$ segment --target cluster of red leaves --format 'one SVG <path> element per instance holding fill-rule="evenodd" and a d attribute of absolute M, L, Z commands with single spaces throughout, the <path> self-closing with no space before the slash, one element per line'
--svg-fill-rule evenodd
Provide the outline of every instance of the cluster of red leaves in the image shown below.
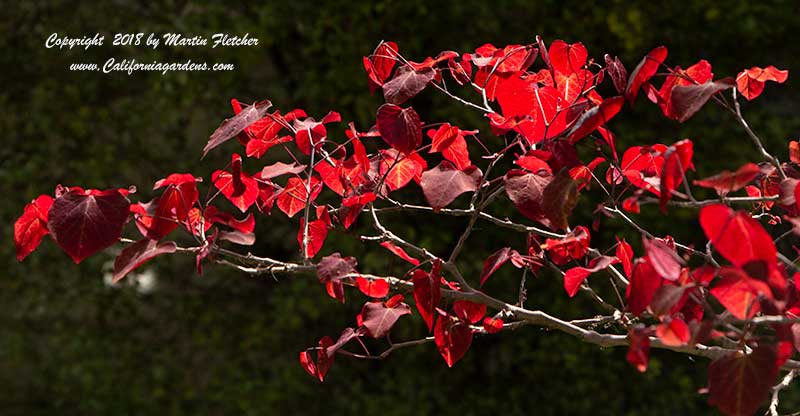
<path fill-rule="evenodd" d="M 203 156 L 236 137 L 242 148 L 225 168 L 212 172 L 208 199 L 200 200 L 199 177 L 175 172 L 153 184 L 157 196 L 148 202 L 130 203 L 131 189 L 85 190 L 79 187 L 57 187 L 54 197 L 43 194 L 27 205 L 15 224 L 14 237 L 19 261 L 32 253 L 47 234 L 77 263 L 120 240 L 126 223 L 132 220 L 142 237 L 124 248 L 114 262 L 114 282 L 153 258 L 180 250 L 167 236 L 180 227 L 199 243 L 192 251 L 200 274 L 203 262 L 214 258 L 222 241 L 247 246 L 255 243 L 256 212 L 270 216 L 275 208 L 298 224 L 298 251 L 307 262 L 321 252 L 330 230 L 350 230 L 364 210 L 379 202 L 398 205 L 389 195 L 414 183 L 434 213 L 446 209 L 462 195 L 502 189 L 521 216 L 548 228 L 544 242 L 531 233 L 524 250 L 502 247 L 485 260 L 479 279 L 481 287 L 506 263 L 536 273 L 545 263 L 565 267 L 563 285 L 569 298 L 589 287 L 589 276 L 619 265 L 629 282 L 625 294 L 625 311 L 642 322 L 628 325 L 628 360 L 638 371 L 646 371 L 652 341 L 671 347 L 687 347 L 722 336 L 738 341 L 745 353 L 731 353 L 712 362 L 709 371 L 709 401 L 728 415 L 753 414 L 763 400 L 783 363 L 800 347 L 800 324 L 774 324 L 775 343 L 752 331 L 725 333 L 715 330 L 714 306 L 732 319 L 746 321 L 761 313 L 794 317 L 800 314 L 799 279 L 779 263 L 776 246 L 764 227 L 746 211 L 734 211 L 721 203 L 702 207 L 698 221 L 714 249 L 731 264 L 691 266 L 671 237 L 643 237 L 641 258 L 624 239 L 618 239 L 613 257 L 592 250 L 590 228 L 570 225 L 570 217 L 580 198 L 594 183 L 627 212 L 638 213 L 642 203 L 655 196 L 664 214 L 674 198 L 694 202 L 690 184 L 714 190 L 722 198 L 744 189 L 750 197 L 767 198 L 752 207 L 775 224 L 783 219 L 770 211 L 781 208 L 788 222 L 800 230 L 800 168 L 800 144 L 790 144 L 791 163 L 781 166 L 749 164 L 690 182 L 687 175 L 693 168 L 693 140 L 628 147 L 618 158 L 616 137 L 607 124 L 642 92 L 669 118 L 684 123 L 709 102 L 732 88 L 750 101 L 762 93 L 766 81 L 784 82 L 789 74 L 773 67 L 744 69 L 737 77 L 714 80 L 711 64 L 704 59 L 686 68 L 666 66 L 667 48 L 662 46 L 650 51 L 629 74 L 620 58 L 604 55 L 605 66 L 591 58 L 584 44 L 555 40 L 549 47 L 538 36 L 534 44 L 497 47 L 488 43 L 468 53 L 446 51 L 417 63 L 404 58 L 395 42 L 382 42 L 363 62 L 371 94 L 380 90 L 386 102 L 376 110 L 375 124 L 363 133 L 351 123 L 344 128 L 345 142 L 331 140 L 328 129 L 343 119 L 333 110 L 318 121 L 299 108 L 282 114 L 268 100 L 247 105 L 231 99 L 233 114 L 213 132 L 203 150 Z M 506 328 L 504 311 L 487 315 L 486 305 L 465 300 L 445 302 L 442 292 L 463 290 L 445 278 L 446 268 L 438 258 L 422 263 L 394 241 L 386 240 L 379 244 L 411 265 L 400 279 L 358 273 L 356 258 L 327 255 L 316 263 L 317 278 L 331 297 L 344 303 L 346 286 L 356 287 L 367 299 L 353 327 L 345 328 L 336 340 L 326 336 L 299 356 L 306 372 L 322 382 L 338 354 L 354 340 L 370 355 L 362 338 L 386 338 L 402 316 L 413 314 L 402 293 L 391 296 L 391 285 L 413 288 L 413 303 L 445 362 L 451 367 L 466 354 L 476 333 L 494 334 Z M 476 90 L 484 103 L 470 105 L 483 110 L 492 133 L 506 139 L 504 147 L 481 143 L 478 132 L 446 122 L 426 124 L 408 102 L 430 86 L 450 94 L 447 82 Z M 246 170 L 274 149 L 283 150 L 292 160 Z M 514 166 L 492 179 L 487 176 L 495 159 L 512 154 Z M 577 146 L 592 140 L 598 152 L 584 161 Z M 238 213 L 226 212 L 211 203 L 221 195 Z M 594 172 L 606 162 L 605 186 Z M 493 160 L 485 174 L 473 161 Z M 335 196 L 318 203 L 325 187 Z M 662 77 L 660 88 L 652 83 Z"/>

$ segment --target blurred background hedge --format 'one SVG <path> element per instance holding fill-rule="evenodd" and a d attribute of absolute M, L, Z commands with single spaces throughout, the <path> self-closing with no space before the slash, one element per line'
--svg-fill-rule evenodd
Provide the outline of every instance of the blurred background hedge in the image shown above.
<path fill-rule="evenodd" d="M 280 109 L 302 108 L 319 118 L 332 108 L 364 130 L 372 124 L 381 97 L 369 95 L 361 61 L 381 39 L 398 41 L 404 56 L 417 61 L 446 49 L 468 52 L 487 42 L 501 45 L 532 42 L 535 36 L 584 42 L 593 57 L 618 54 L 630 71 L 652 46 L 668 45 L 671 64 L 686 67 L 703 58 L 712 62 L 716 76 L 733 76 L 744 67 L 774 65 L 794 72 L 800 69 L 800 46 L 793 40 L 800 29 L 792 2 L 644 2 L 482 1 L 434 2 L 416 0 L 360 2 L 262 2 L 251 5 L 172 1 L 157 3 L 118 0 L 113 2 L 30 1 L 5 4 L 0 27 L 0 97 L 3 144 L 0 148 L 0 193 L 3 197 L 0 255 L 8 265 L 0 276 L 0 406 L 3 414 L 435 414 L 639 415 L 710 414 L 699 389 L 704 387 L 706 360 L 654 351 L 649 372 L 640 375 L 624 361 L 624 350 L 602 350 L 566 336 L 531 327 L 498 336 L 476 338 L 467 357 L 449 370 L 432 345 L 402 350 L 382 362 L 362 362 L 339 356 L 324 385 L 311 380 L 297 363 L 298 352 L 350 325 L 363 298 L 352 292 L 345 307 L 331 300 L 313 279 L 250 277 L 213 265 L 197 277 L 190 257 L 161 258 L 146 267 L 155 285 L 111 287 L 103 282 L 114 253 L 97 255 L 76 266 L 48 240 L 22 264 L 13 259 L 12 223 L 29 200 L 62 184 L 101 188 L 138 185 L 142 201 L 151 198 L 150 184 L 169 173 L 190 171 L 205 176 L 226 163 L 231 151 L 240 151 L 232 142 L 200 162 L 200 150 L 217 124 L 231 113 L 229 98 L 247 101 L 268 98 Z M 634 144 L 676 141 L 687 136 L 695 140 L 697 176 L 702 177 L 758 157 L 743 132 L 721 110 L 710 105 L 683 126 L 664 119 L 657 108 L 643 100 L 612 122 L 622 150 Z M 62 51 L 44 48 L 44 39 L 53 32 L 74 37 L 99 31 L 110 45 L 112 33 L 139 32 L 201 34 L 246 32 L 260 40 L 257 48 L 99 48 Z M 770 84 L 761 98 L 744 107 L 748 120 L 780 158 L 786 159 L 786 142 L 800 132 L 795 74 L 782 86 Z M 235 72 L 109 75 L 68 71 L 69 62 L 103 62 L 110 56 L 122 59 L 235 63 Z M 390 218 L 398 233 L 438 251 L 447 250 L 464 224 L 461 220 L 398 215 Z M 588 300 L 569 300 L 553 276 L 544 275 L 530 282 L 528 305 L 565 317 L 585 317 L 597 312 Z M 296 224 L 277 214 L 259 217 L 257 252 L 284 259 L 296 256 Z M 413 101 L 425 121 L 452 121 L 465 128 L 488 129 L 481 115 L 429 91 Z M 324 250 L 359 256 L 361 270 L 399 273 L 403 267 L 386 253 L 359 243 L 353 234 L 335 232 Z M 639 219 L 657 234 L 669 233 L 687 242 L 703 242 L 692 212 L 673 211 L 661 218 L 652 206 Z M 475 274 L 488 254 L 503 246 L 525 244 L 521 237 L 483 226 L 471 241 L 462 267 Z M 626 236 L 639 250 L 638 237 L 614 220 L 605 220 L 592 242 L 607 248 L 615 235 Z M 493 278 L 491 290 L 512 295 L 518 274 L 505 268 Z M 424 336 L 422 321 L 416 316 L 398 324 L 396 339 Z M 594 207 L 589 196 L 582 201 L 575 218 L 587 224 Z M 784 393 L 784 409 L 798 409 L 800 396 L 796 390 Z M 248 160 L 245 168 L 255 172 L 264 163 Z"/>

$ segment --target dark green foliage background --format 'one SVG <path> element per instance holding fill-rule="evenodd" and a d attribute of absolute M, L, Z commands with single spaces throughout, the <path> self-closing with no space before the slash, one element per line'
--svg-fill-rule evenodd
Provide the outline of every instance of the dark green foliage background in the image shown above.
<path fill-rule="evenodd" d="M 110 288 L 102 282 L 102 268 L 113 256 L 102 253 L 76 266 L 48 240 L 21 265 L 13 257 L 12 224 L 26 202 L 60 183 L 101 188 L 138 185 L 142 201 L 153 196 L 148 185 L 169 173 L 190 171 L 205 176 L 225 164 L 236 145 L 229 143 L 200 162 L 200 149 L 218 123 L 230 114 L 229 99 L 270 99 L 282 110 L 300 107 L 319 118 L 332 108 L 364 130 L 372 124 L 381 97 L 370 97 L 360 60 L 382 39 L 396 40 L 405 56 L 418 61 L 442 50 L 470 51 L 488 41 L 498 45 L 533 42 L 535 35 L 584 42 L 597 60 L 606 52 L 620 56 L 630 71 L 650 48 L 664 43 L 670 50 L 669 62 L 686 67 L 703 58 L 710 60 L 718 77 L 731 75 L 748 66 L 773 64 L 793 71 L 786 85 L 768 85 L 762 98 L 743 107 L 750 122 L 780 158 L 786 159 L 786 142 L 800 133 L 796 74 L 800 67 L 800 49 L 795 37 L 800 27 L 791 2 L 665 2 L 459 1 L 450 4 L 415 0 L 360 3 L 266 2 L 250 5 L 171 1 L 156 3 L 120 0 L 113 2 L 30 1 L 3 5 L 0 34 L 0 125 L 4 137 L 0 152 L 0 192 L 3 196 L 0 255 L 7 265 L 0 277 L 0 409 L 2 414 L 441 414 L 640 415 L 707 414 L 711 411 L 696 391 L 705 385 L 706 360 L 655 351 L 649 372 L 640 376 L 624 360 L 624 350 L 600 350 L 563 335 L 532 328 L 476 340 L 466 358 L 449 370 L 432 345 L 403 350 L 384 362 L 365 362 L 339 357 L 325 384 L 316 383 L 297 365 L 297 352 L 351 324 L 363 298 L 352 292 L 347 306 L 336 304 L 312 278 L 253 278 L 211 265 L 202 277 L 194 275 L 192 258 L 175 256 L 152 263 L 158 275 L 157 291 L 143 295 L 130 288 Z M 658 109 L 641 97 L 637 106 L 612 122 L 622 149 L 634 144 L 694 139 L 698 178 L 758 157 L 744 134 L 722 110 L 710 105 L 683 126 L 662 118 Z M 261 41 L 258 47 L 233 49 L 112 47 L 67 51 L 45 49 L 44 40 L 52 32 L 73 36 L 102 32 L 109 46 L 114 32 L 142 32 L 200 34 L 248 32 Z M 112 74 L 69 72 L 69 62 L 103 62 L 110 56 L 122 59 L 235 63 L 236 71 L 226 73 Z M 464 225 L 463 220 L 414 215 L 389 217 L 399 233 L 439 252 L 446 252 Z M 568 300 L 554 277 L 545 274 L 529 283 L 529 306 L 570 318 L 590 316 L 597 310 L 585 299 Z M 296 257 L 296 223 L 280 215 L 259 218 L 259 242 L 253 251 L 282 259 Z M 482 116 L 431 91 L 413 100 L 425 122 L 450 120 L 466 128 L 488 129 Z M 326 245 L 326 251 L 359 256 L 362 272 L 403 273 L 397 260 L 338 231 Z M 473 280 L 487 254 L 505 245 L 523 246 L 522 237 L 484 226 L 475 233 L 461 262 Z M 702 243 L 693 211 L 673 211 L 663 218 L 650 206 L 638 219 L 656 234 L 670 233 L 683 241 Z M 638 244 L 638 238 L 615 220 L 603 220 L 603 231 L 593 236 L 594 244 L 607 248 L 617 233 Z M 514 270 L 501 270 L 488 289 L 512 296 L 518 277 Z M 402 320 L 393 336 L 401 340 L 424 336 L 423 323 L 416 317 Z M 596 192 L 584 198 L 576 214 L 577 221 L 589 222 Z M 800 398 L 796 390 L 784 394 L 783 410 L 798 410 Z M 255 172 L 262 164 L 248 159 L 246 168 Z"/>

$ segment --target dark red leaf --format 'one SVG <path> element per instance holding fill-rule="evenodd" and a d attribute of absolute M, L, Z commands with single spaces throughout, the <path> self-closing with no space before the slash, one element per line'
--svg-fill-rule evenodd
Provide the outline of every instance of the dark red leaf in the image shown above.
<path fill-rule="evenodd" d="M 506 247 L 499 250 L 488 257 L 484 263 L 480 278 L 480 285 L 483 286 L 490 276 L 500 268 L 504 264 L 514 257 L 519 255 L 519 253 L 508 247 Z"/>
<path fill-rule="evenodd" d="M 317 277 L 322 282 L 338 281 L 350 274 L 356 273 L 357 260 L 353 257 L 344 257 L 343 259 L 339 253 L 335 253 L 322 258 L 317 266 Z"/>
<path fill-rule="evenodd" d="M 434 333 L 435 343 L 440 353 L 449 367 L 451 367 L 465 355 L 471 344 L 473 336 L 472 329 L 465 323 L 454 319 L 448 315 L 443 316 L 439 316 L 436 322 Z"/>
<path fill-rule="evenodd" d="M 690 118 L 715 94 L 733 87 L 735 81 L 731 78 L 727 78 L 717 81 L 710 81 L 702 84 L 682 85 L 677 85 L 672 89 L 671 98 L 671 107 L 670 112 L 680 123 L 684 122 Z"/>
<path fill-rule="evenodd" d="M 617 56 L 612 59 L 610 55 L 606 54 L 604 57 L 606 64 L 606 70 L 609 75 L 618 94 L 624 94 L 628 80 L 628 74 L 626 68 Z"/>
<path fill-rule="evenodd" d="M 509 198 L 523 215 L 533 220 L 538 221 L 549 227 L 551 225 L 545 214 L 543 207 L 542 208 L 544 191 L 547 185 L 553 180 L 553 176 L 547 172 L 541 171 L 534 173 L 529 173 L 519 170 L 509 170 L 505 176 L 505 189 Z"/>
<path fill-rule="evenodd" d="M 627 361 L 640 372 L 645 372 L 648 368 L 650 345 L 649 332 L 642 324 L 631 327 L 631 328 L 628 334 L 629 348 L 626 357 Z"/>
<path fill-rule="evenodd" d="M 397 150 L 406 154 L 410 153 L 414 150 L 421 144 L 422 136 L 422 124 L 418 115 L 412 107 L 402 108 L 392 104 L 384 104 L 378 109 L 377 116 L 377 127 L 384 141 Z"/>
<path fill-rule="evenodd" d="M 463 193 L 477 191 L 482 179 L 483 173 L 476 167 L 472 166 L 462 171 L 457 168 L 449 161 L 442 161 L 438 166 L 426 171 L 422 175 L 421 185 L 425 197 L 430 206 L 436 211 L 448 205 L 457 197 Z"/>
<path fill-rule="evenodd" d="M 393 78 L 382 86 L 385 100 L 388 103 L 399 105 L 416 95 L 423 90 L 434 77 L 435 71 L 430 68 L 423 68 L 417 71 L 402 65 Z"/>
<path fill-rule="evenodd" d="M 411 313 L 410 307 L 402 301 L 398 302 L 390 300 L 386 302 L 367 302 L 364 306 L 361 312 L 361 321 L 366 335 L 375 338 L 380 338 L 386 336 L 399 318 L 403 316 Z M 402 295 L 398 295 L 402 300 Z"/>
<path fill-rule="evenodd" d="M 729 353 L 712 361 L 708 368 L 708 402 L 727 415 L 732 416 L 740 416 L 753 415 L 767 398 L 777 375 L 777 369 L 774 364 L 777 359 L 777 354 L 774 346 L 768 345 L 759 345 L 749 354 L 744 354 L 738 351 Z"/>
<path fill-rule="evenodd" d="M 159 243 L 157 240 L 143 239 L 129 246 L 122 250 L 115 260 L 114 265 L 114 271 L 112 283 L 118 282 L 128 274 L 151 259 L 162 254 L 174 253 L 177 249 L 176 245 L 173 241 Z"/>
<path fill-rule="evenodd" d="M 433 329 L 435 310 L 439 303 L 441 298 L 441 293 L 440 284 L 441 278 L 438 271 L 438 267 L 434 267 L 437 269 L 429 273 L 417 268 L 412 274 L 412 281 L 414 288 L 413 295 L 417 309 L 431 332 Z"/>
<path fill-rule="evenodd" d="M 246 108 L 231 118 L 224 120 L 218 128 L 213 132 L 203 150 L 203 158 L 212 149 L 218 146 L 228 140 L 234 137 L 247 127 L 263 117 L 272 105 L 269 100 L 264 100 Z"/>
<path fill-rule="evenodd" d="M 569 229 L 568 218 L 578 201 L 578 183 L 571 176 L 568 170 L 562 169 L 545 188 L 543 192 L 543 200 L 541 206 L 545 216 L 552 228 L 557 229 Z"/>
<path fill-rule="evenodd" d="M 48 230 L 58 245 L 77 263 L 89 256 L 114 244 L 121 236 L 123 227 L 127 221 L 130 209 L 130 201 L 117 190 L 93 191 L 70 190 L 55 199 L 49 211 L 48 220 Z"/>

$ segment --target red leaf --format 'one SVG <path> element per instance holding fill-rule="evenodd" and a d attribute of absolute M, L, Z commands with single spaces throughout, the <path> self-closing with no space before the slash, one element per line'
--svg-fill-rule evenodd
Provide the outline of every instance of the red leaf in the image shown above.
<path fill-rule="evenodd" d="M 650 345 L 649 332 L 642 324 L 631 327 L 631 328 L 628 334 L 629 348 L 626 357 L 627 361 L 640 372 L 645 372 L 648 368 Z"/>
<path fill-rule="evenodd" d="M 440 353 L 449 367 L 451 367 L 465 355 L 471 344 L 473 336 L 472 331 L 468 325 L 449 316 L 448 315 L 438 317 L 434 331 L 434 339 L 437 347 Z"/>
<path fill-rule="evenodd" d="M 305 255 L 306 258 L 312 258 L 321 250 L 328 233 L 328 226 L 324 220 L 315 220 L 308 223 L 308 238 L 305 246 L 306 250 Z M 298 244 L 302 250 L 304 246 L 303 242 L 305 229 L 304 224 L 304 219 L 301 218 L 300 225 L 297 238 Z"/>
<path fill-rule="evenodd" d="M 380 245 L 402 259 L 416 266 L 420 264 L 419 260 L 416 259 L 407 254 L 404 249 L 396 245 L 390 241 L 385 241 L 380 243 Z"/>
<path fill-rule="evenodd" d="M 727 415 L 732 416 L 738 416 L 753 415 L 767 398 L 777 375 L 778 370 L 774 364 L 777 359 L 777 354 L 773 345 L 759 345 L 749 354 L 743 354 L 739 352 L 732 352 L 712 361 L 708 368 L 708 402 Z"/>
<path fill-rule="evenodd" d="M 562 239 L 547 239 L 541 248 L 547 250 L 551 257 L 552 261 L 558 265 L 563 265 L 573 260 L 578 260 L 584 257 L 587 252 L 590 241 L 590 235 L 588 229 L 583 226 L 577 226 Z"/>
<path fill-rule="evenodd" d="M 398 70 L 393 78 L 382 86 L 385 99 L 387 103 L 399 105 L 416 95 L 423 90 L 434 77 L 435 70 L 426 67 L 419 70 L 413 70 L 406 66 L 402 66 Z"/>
<path fill-rule="evenodd" d="M 172 241 L 160 243 L 157 240 L 143 239 L 129 246 L 122 250 L 115 260 L 114 265 L 114 271 L 112 283 L 116 283 L 138 267 L 155 257 L 163 254 L 174 253 L 177 248 L 176 244 Z"/>
<path fill-rule="evenodd" d="M 373 298 L 381 298 L 386 296 L 389 292 L 389 285 L 386 280 L 380 279 L 367 279 L 363 277 L 359 276 L 356 279 L 357 286 L 362 293 Z"/>
<path fill-rule="evenodd" d="M 422 136 L 422 132 L 421 128 L 422 124 L 418 115 L 414 109 L 410 107 L 404 109 L 393 104 L 384 104 L 378 109 L 377 116 L 377 127 L 384 141 L 397 150 L 406 154 L 410 153 L 421 144 Z"/>
<path fill-rule="evenodd" d="M 758 222 L 751 217 L 746 211 L 734 211 L 723 204 L 714 204 L 701 208 L 699 215 L 699 221 L 707 237 L 718 252 L 733 264 L 740 267 L 752 261 L 762 261 L 773 265 L 777 260 L 777 252 L 771 237 Z"/>
<path fill-rule="evenodd" d="M 666 46 L 659 46 L 648 53 L 631 73 L 625 92 L 625 96 L 628 101 L 633 104 L 640 88 L 645 83 L 657 72 L 659 67 L 667 57 L 668 52 Z"/>
<path fill-rule="evenodd" d="M 504 324 L 503 320 L 498 318 L 486 317 L 483 321 L 483 327 L 486 332 L 490 334 L 495 334 L 500 332 L 503 328 L 503 324 Z"/>
<path fill-rule="evenodd" d="M 452 126 L 448 123 L 445 123 L 436 130 L 428 130 L 427 134 L 432 140 L 432 144 L 429 153 L 441 152 L 444 158 L 454 163 L 458 169 L 463 170 L 472 165 L 469 156 L 468 149 L 464 134 L 476 134 L 478 131 L 463 131 L 456 126 Z"/>
<path fill-rule="evenodd" d="M 630 278 L 632 273 L 633 265 L 632 263 L 633 253 L 631 246 L 623 239 L 621 240 L 617 237 L 618 242 L 615 255 L 620 261 L 623 267 L 623 270 L 626 276 Z"/>
<path fill-rule="evenodd" d="M 287 185 L 281 192 L 277 199 L 277 204 L 279 209 L 284 212 L 287 216 L 292 217 L 304 209 L 308 198 L 308 194 L 306 190 L 307 180 L 299 177 L 292 177 L 287 181 Z M 310 182 L 311 196 L 310 198 L 312 202 L 321 191 L 320 182 L 317 176 L 312 176 Z"/>
<path fill-rule="evenodd" d="M 381 157 L 379 168 L 379 172 L 381 176 L 385 176 L 384 182 L 390 191 L 395 191 L 407 185 L 412 179 L 420 177 L 427 166 L 426 162 L 415 152 L 413 152 L 406 156 L 392 149 L 380 151 Z"/>
<path fill-rule="evenodd" d="M 510 260 L 515 256 L 519 256 L 519 253 L 509 247 L 505 247 L 492 254 L 484 263 L 480 278 L 480 285 L 483 286 L 490 276 L 500 268 L 504 264 Z"/>
<path fill-rule="evenodd" d="M 760 311 L 759 297 L 772 298 L 772 292 L 769 287 L 765 282 L 752 278 L 740 269 L 732 267 L 724 267 L 718 271 L 721 278 L 709 291 L 729 312 L 739 319 L 747 319 L 751 318 Z"/>
<path fill-rule="evenodd" d="M 682 346 L 687 344 L 691 337 L 690 331 L 688 325 L 681 319 L 672 319 L 667 323 L 662 323 L 657 326 L 656 331 L 656 335 L 664 345 L 671 346 Z"/>
<path fill-rule="evenodd" d="M 56 242 L 77 264 L 89 256 L 116 243 L 128 218 L 131 202 L 117 190 L 90 191 L 70 190 L 55 199 L 49 211 L 48 220 L 48 229 Z"/>
<path fill-rule="evenodd" d="M 652 265 L 645 259 L 638 259 L 634 264 L 634 268 L 626 294 L 629 309 L 633 314 L 638 316 L 642 314 L 652 302 L 656 292 L 663 284 L 663 280 L 656 272 Z"/>
<path fill-rule="evenodd" d="M 591 274 L 609 267 L 610 265 L 618 263 L 619 261 L 616 257 L 602 256 L 591 261 L 588 268 L 580 267 L 575 267 L 567 270 L 564 276 L 564 287 L 569 297 L 574 297 L 581 285 L 585 280 Z"/>
<path fill-rule="evenodd" d="M 470 324 L 474 324 L 482 320 L 486 313 L 486 305 L 480 304 L 465 300 L 456 300 L 453 305 L 453 311 L 458 318 Z"/>
<path fill-rule="evenodd" d="M 367 192 L 367 193 L 342 199 L 342 207 L 344 208 L 340 213 L 341 222 L 345 229 L 349 229 L 352 224 L 353 224 L 362 210 L 368 203 L 372 202 L 377 198 L 373 192 Z"/>
<path fill-rule="evenodd" d="M 441 291 L 440 284 L 441 278 L 439 272 L 439 266 L 434 265 L 430 274 L 420 269 L 415 270 L 412 275 L 412 280 L 414 288 L 413 295 L 417 309 L 428 327 L 432 332 L 435 310 L 441 299 Z"/>
<path fill-rule="evenodd" d="M 788 77 L 788 70 L 779 70 L 775 67 L 771 65 L 766 68 L 753 67 L 738 74 L 736 78 L 736 85 L 737 89 L 747 100 L 751 100 L 759 96 L 763 91 L 765 81 L 772 81 L 780 83 L 785 82 Z"/>
<path fill-rule="evenodd" d="M 596 130 L 601 126 L 605 124 L 617 114 L 621 109 L 624 103 L 624 97 L 620 96 L 616 96 L 603 100 L 601 104 L 593 107 L 582 114 L 568 134 L 568 139 L 570 143 L 575 143 L 587 135 Z"/>
<path fill-rule="evenodd" d="M 583 68 L 588 57 L 588 53 L 584 45 L 580 42 L 569 44 L 561 40 L 555 40 L 551 45 L 549 49 L 549 56 L 550 62 L 554 71 L 564 74 L 569 74 L 577 72 Z"/>
<path fill-rule="evenodd" d="M 365 334 L 373 338 L 380 338 L 386 336 L 399 318 L 403 316 L 411 313 L 410 307 L 402 301 L 398 302 L 391 299 L 386 302 L 367 302 L 360 313 L 362 325 L 365 330 Z M 402 300 L 402 295 L 398 295 Z"/>
<path fill-rule="evenodd" d="M 390 75 L 396 61 L 398 49 L 397 43 L 389 41 L 390 42 L 382 42 L 375 50 L 370 58 L 364 58 L 364 65 L 368 75 L 370 94 L 383 85 L 383 83 Z"/>
<path fill-rule="evenodd" d="M 195 182 L 202 181 L 202 178 L 196 178 L 190 174 L 172 174 L 167 177 L 158 181 L 154 185 L 154 190 L 166 187 L 162 194 L 157 200 L 156 206 L 152 216 L 152 221 L 147 230 L 146 237 L 157 240 L 162 238 L 172 231 L 187 218 L 189 212 L 197 201 L 200 196 Z"/>
<path fill-rule="evenodd" d="M 232 154 L 231 172 L 218 170 L 212 173 L 212 180 L 216 188 L 235 206 L 243 213 L 256 201 L 259 195 L 258 183 L 249 175 L 241 170 L 242 160 L 238 154 Z"/>
<path fill-rule="evenodd" d="M 682 123 L 690 118 L 715 94 L 733 87 L 735 82 L 730 78 L 726 78 L 718 81 L 710 81 L 699 85 L 695 84 L 685 86 L 681 85 L 676 86 L 672 89 L 670 106 L 670 112 L 672 116 Z"/>
<path fill-rule="evenodd" d="M 53 198 L 48 195 L 41 195 L 25 206 L 23 213 L 16 221 L 14 225 L 14 237 L 17 261 L 21 261 L 37 248 L 43 238 L 48 232 L 47 223 L 48 213 L 53 202 Z"/>
<path fill-rule="evenodd" d="M 739 168 L 736 172 L 725 170 L 713 176 L 699 180 L 694 180 L 694 184 L 702 187 L 714 189 L 718 195 L 723 196 L 731 192 L 737 191 L 743 188 L 760 174 L 760 170 L 759 166 L 753 163 L 747 163 Z"/>
<path fill-rule="evenodd" d="M 688 139 L 684 139 L 667 148 L 663 155 L 664 160 L 664 164 L 661 172 L 659 194 L 660 192 L 660 207 L 662 212 L 666 212 L 667 204 L 676 188 L 682 183 L 686 172 L 689 168 L 693 168 L 692 160 L 693 152 L 693 143 Z"/>
<path fill-rule="evenodd" d="M 203 158 L 212 149 L 232 138 L 238 134 L 247 127 L 263 117 L 272 105 L 269 100 L 264 100 L 246 108 L 231 118 L 224 120 L 218 128 L 213 132 L 203 150 Z"/>
<path fill-rule="evenodd" d="M 473 166 L 462 171 L 456 168 L 453 164 L 448 161 L 442 161 L 438 166 L 426 171 L 422 174 L 421 185 L 425 197 L 430 206 L 436 211 L 448 205 L 457 197 L 463 193 L 477 191 L 482 179 L 483 174 L 479 169 Z"/>

